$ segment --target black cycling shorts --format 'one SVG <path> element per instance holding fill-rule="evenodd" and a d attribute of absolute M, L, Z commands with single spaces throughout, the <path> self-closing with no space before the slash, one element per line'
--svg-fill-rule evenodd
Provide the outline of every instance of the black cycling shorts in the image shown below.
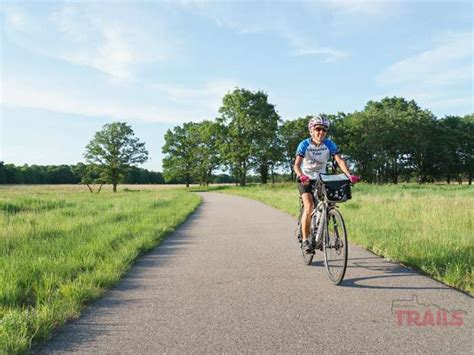
<path fill-rule="evenodd" d="M 300 182 L 297 183 L 298 189 L 301 196 L 304 193 L 312 193 L 312 190 L 313 192 L 317 180 L 310 180 L 310 182 L 308 185 L 304 185 Z"/>

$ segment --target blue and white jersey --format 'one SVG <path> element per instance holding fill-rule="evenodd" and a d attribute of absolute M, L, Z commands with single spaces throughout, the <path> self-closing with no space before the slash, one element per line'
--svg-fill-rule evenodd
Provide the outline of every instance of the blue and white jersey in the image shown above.
<path fill-rule="evenodd" d="M 326 138 L 321 145 L 318 146 L 313 143 L 310 137 L 302 141 L 301 141 L 297 148 L 296 155 L 303 157 L 302 172 L 311 179 L 316 180 L 319 173 L 325 173 L 326 171 L 327 162 L 331 156 L 339 154 L 341 153 L 335 143 Z"/>

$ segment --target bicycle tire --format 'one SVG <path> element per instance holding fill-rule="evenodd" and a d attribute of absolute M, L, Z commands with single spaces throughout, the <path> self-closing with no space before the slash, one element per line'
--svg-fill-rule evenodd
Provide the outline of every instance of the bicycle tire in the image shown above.
<path fill-rule="evenodd" d="M 347 233 L 344 221 L 341 213 L 335 208 L 331 208 L 328 212 L 326 223 L 326 228 L 323 240 L 323 247 L 325 266 L 328 277 L 336 286 L 341 283 L 344 277 L 347 268 L 348 250 Z"/>
<path fill-rule="evenodd" d="M 298 236 L 302 237 L 301 224 L 302 223 L 298 223 L 297 227 L 295 231 L 295 238 L 297 239 L 298 245 L 302 253 L 302 258 L 306 265 L 310 265 L 312 262 L 314 255 L 314 253 L 308 253 L 304 251 L 301 247 L 301 241 L 299 237 Z"/>

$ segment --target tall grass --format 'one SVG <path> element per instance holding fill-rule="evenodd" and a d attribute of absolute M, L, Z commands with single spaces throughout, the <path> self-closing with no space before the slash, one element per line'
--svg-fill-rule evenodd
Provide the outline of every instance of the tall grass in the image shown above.
<path fill-rule="evenodd" d="M 62 188 L 54 189 L 9 187 L 0 189 L 0 352 L 14 353 L 23 352 L 30 348 L 32 342 L 48 338 L 55 329 L 67 320 L 78 316 L 83 306 L 103 293 L 105 288 L 115 284 L 140 253 L 155 247 L 165 235 L 175 229 L 199 204 L 199 197 L 182 190 L 124 191 L 114 194 L 104 191 L 99 194 L 91 194 L 85 190 Z"/>
<path fill-rule="evenodd" d="M 474 294 L 474 277 L 473 273 L 474 257 L 474 188 L 466 185 L 425 185 L 407 184 L 379 186 L 375 185 L 359 184 L 353 188 L 353 199 L 339 205 L 346 221 L 350 242 L 360 245 L 382 256 L 415 268 L 446 284 Z M 220 189 L 221 192 L 244 196 L 261 201 L 296 216 L 298 215 L 298 192 L 294 184 L 277 184 L 273 185 L 254 185 L 243 188 L 235 187 Z"/>

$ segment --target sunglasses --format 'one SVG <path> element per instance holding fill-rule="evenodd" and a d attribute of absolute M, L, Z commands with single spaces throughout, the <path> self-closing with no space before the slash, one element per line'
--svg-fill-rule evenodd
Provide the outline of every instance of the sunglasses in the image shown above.
<path fill-rule="evenodd" d="M 318 132 L 323 131 L 323 132 L 327 132 L 327 129 L 320 127 L 316 127 L 314 130 Z"/>

